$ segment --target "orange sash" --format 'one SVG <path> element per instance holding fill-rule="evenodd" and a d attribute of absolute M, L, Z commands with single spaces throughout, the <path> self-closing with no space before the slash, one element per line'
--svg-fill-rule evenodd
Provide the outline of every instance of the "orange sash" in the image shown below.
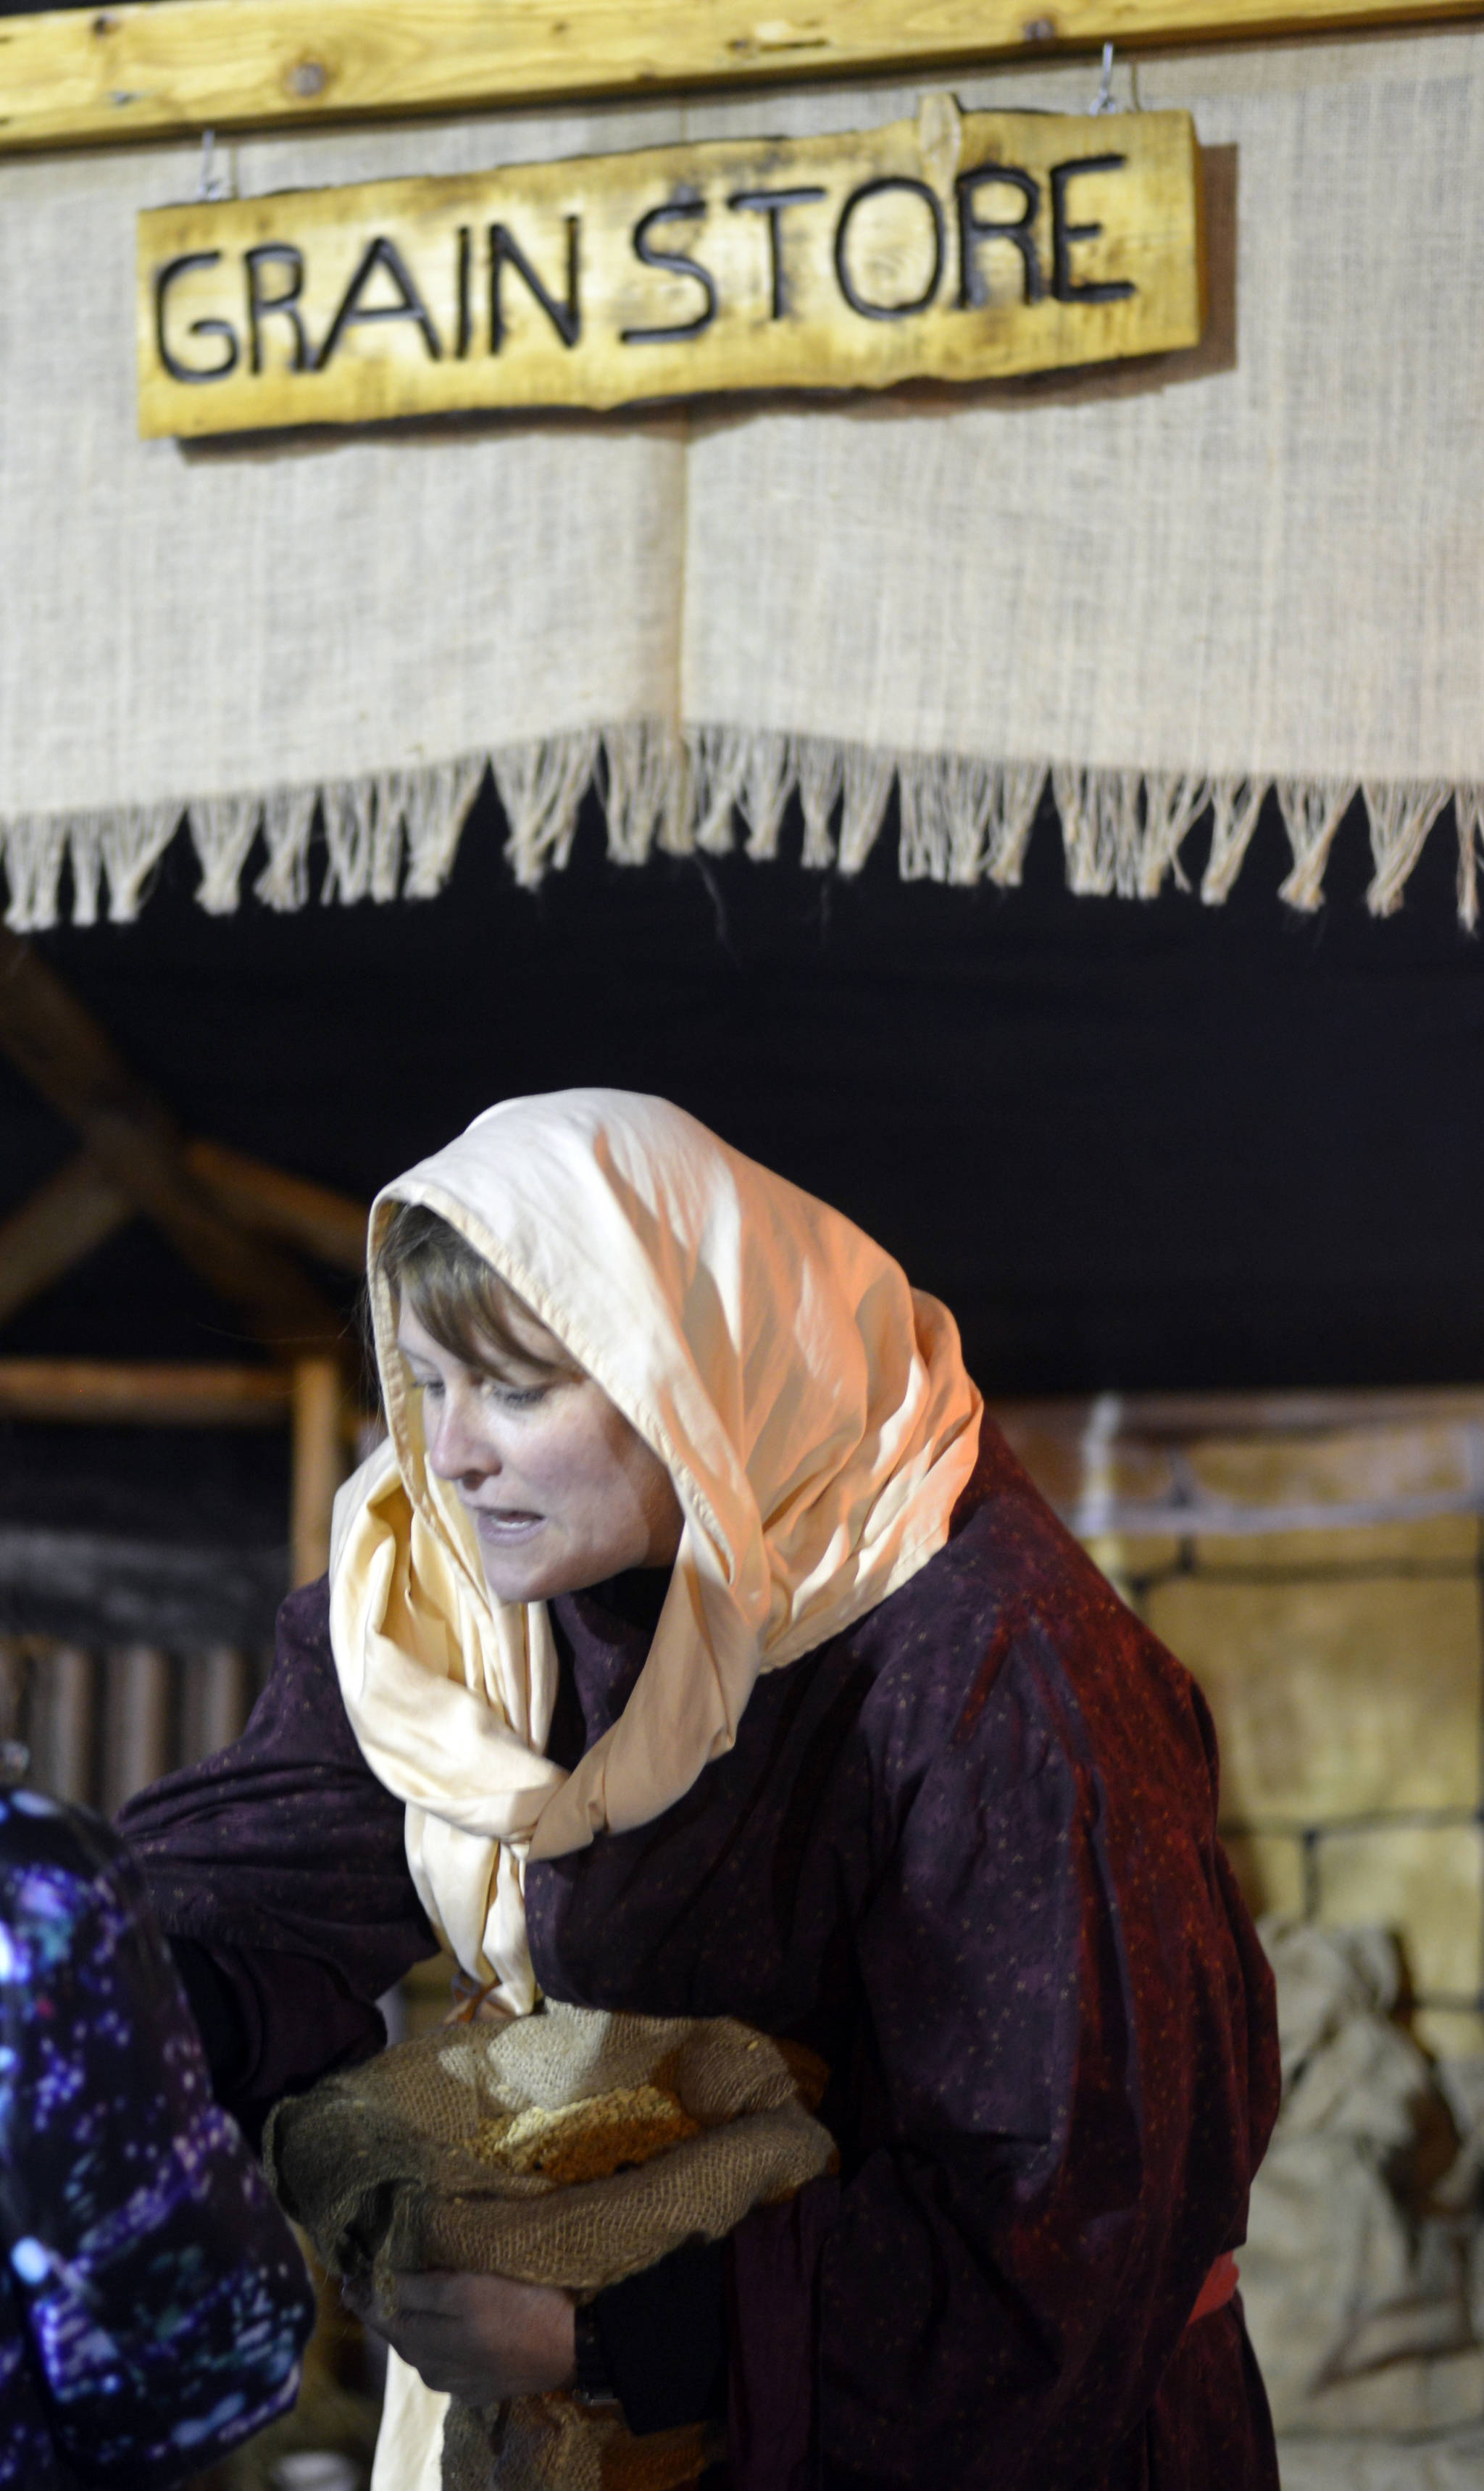
<path fill-rule="evenodd" d="M 1224 2253 L 1212 2264 L 1186 2323 L 1189 2327 L 1227 2304 L 1237 2289 L 1239 2278 L 1236 2258 L 1230 2253 Z"/>

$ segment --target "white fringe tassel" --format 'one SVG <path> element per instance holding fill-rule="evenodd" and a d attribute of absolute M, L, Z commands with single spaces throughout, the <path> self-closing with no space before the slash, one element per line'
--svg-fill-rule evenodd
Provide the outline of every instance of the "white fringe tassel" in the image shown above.
<path fill-rule="evenodd" d="M 1421 853 L 1422 845 L 1452 792 L 1444 782 L 1436 781 L 1424 784 L 1364 785 L 1363 792 L 1371 826 L 1371 842 L 1375 872 L 1365 897 L 1369 912 L 1378 917 L 1392 915 L 1401 905 L 1406 884 Z"/>
<path fill-rule="evenodd" d="M 1149 898 L 1156 897 L 1167 874 L 1173 874 L 1181 889 L 1189 888 L 1178 863 L 1179 847 L 1211 798 L 1209 781 L 1196 775 L 1086 770 L 1054 765 L 1051 774 L 1054 796 L 1062 824 L 1069 888 L 1076 894 Z"/>
<path fill-rule="evenodd" d="M 830 822 L 843 783 L 844 754 L 841 747 L 829 739 L 801 737 L 795 740 L 795 759 L 804 830 L 801 862 L 808 869 L 825 870 L 835 862 L 835 851 Z"/>
<path fill-rule="evenodd" d="M 993 764 L 963 756 L 907 756 L 897 764 L 900 811 L 899 869 L 903 879 L 924 878 L 967 888 L 985 878 L 1006 887 L 1019 883 L 1027 841 L 1047 776 L 1046 767 Z"/>
<path fill-rule="evenodd" d="M 262 827 L 269 862 L 253 886 L 255 896 L 277 913 L 291 913 L 306 905 L 308 897 L 308 852 L 318 792 L 312 788 L 272 790 L 265 801 Z M 235 887 L 226 905 L 234 911 L 238 903 Z"/>
<path fill-rule="evenodd" d="M 509 825 L 507 852 L 516 879 L 524 888 L 536 888 L 548 865 L 565 866 L 569 854 L 581 800 L 592 778 L 598 742 L 595 733 L 562 736 L 505 748 L 491 758 L 496 783 Z M 441 870 L 414 895 L 434 896 L 451 869 L 461 826 L 479 783 L 475 777 L 442 853 Z"/>
<path fill-rule="evenodd" d="M 1313 913 L 1323 902 L 1323 878 L 1334 837 L 1355 791 L 1354 782 L 1339 780 L 1298 781 L 1282 778 L 1275 783 L 1278 802 L 1294 856 L 1294 866 L 1279 888 L 1279 895 L 1297 910 Z"/>
<path fill-rule="evenodd" d="M 689 853 L 690 767 L 685 746 L 674 731 L 657 722 L 644 722 L 610 730 L 602 737 L 597 781 L 608 826 L 608 856 L 617 864 L 645 864 L 655 846 L 668 853 Z"/>
<path fill-rule="evenodd" d="M 1222 904 L 1228 897 L 1242 865 L 1267 789 L 1266 781 L 1223 776 L 1211 778 L 1212 836 L 1208 864 L 1201 887 L 1201 896 L 1205 904 Z"/>
<path fill-rule="evenodd" d="M 264 802 L 256 797 L 230 796 L 200 800 L 189 808 L 189 831 L 203 873 L 196 894 L 199 905 L 208 913 L 220 916 L 234 913 L 238 909 L 241 876 L 263 815 Z"/>
<path fill-rule="evenodd" d="M 1478 924 L 1477 860 L 1484 847 L 1484 785 L 1455 787 L 1454 798 L 1459 854 L 1457 884 L 1458 913 L 1461 923 L 1471 932 Z"/>
<path fill-rule="evenodd" d="M 1180 851 L 1198 821 L 1209 815 L 1210 846 L 1200 887 L 1202 901 L 1220 905 L 1241 872 L 1266 795 L 1275 792 L 1294 858 L 1279 895 L 1300 911 L 1319 908 L 1331 847 L 1357 786 L 1352 779 L 1295 780 L 985 759 L 970 755 L 907 752 L 777 731 L 644 721 L 567 731 L 434 765 L 319 785 L 0 821 L 10 927 L 26 934 L 57 925 L 69 883 L 73 924 L 136 918 L 154 870 L 184 818 L 200 866 L 198 904 L 215 916 L 238 910 L 244 874 L 260 839 L 267 858 L 250 888 L 266 907 L 292 912 L 307 904 L 315 822 L 326 852 L 319 895 L 326 904 L 432 897 L 446 885 L 486 767 L 492 770 L 509 828 L 507 854 L 515 881 L 529 890 L 568 862 L 583 799 L 595 785 L 606 818 L 608 854 L 615 863 L 640 866 L 653 857 L 731 854 L 741 833 L 750 860 L 776 860 L 791 800 L 797 795 L 803 819 L 802 865 L 850 876 L 865 867 L 897 792 L 900 877 L 969 889 L 983 882 L 1015 888 L 1048 778 L 1060 816 L 1068 887 L 1079 894 L 1153 899 L 1169 879 L 1188 891 Z M 1374 869 L 1366 904 L 1378 918 L 1395 913 L 1432 828 L 1451 800 L 1458 832 L 1458 920 L 1476 927 L 1484 839 L 1484 783 L 1363 782 Z"/>

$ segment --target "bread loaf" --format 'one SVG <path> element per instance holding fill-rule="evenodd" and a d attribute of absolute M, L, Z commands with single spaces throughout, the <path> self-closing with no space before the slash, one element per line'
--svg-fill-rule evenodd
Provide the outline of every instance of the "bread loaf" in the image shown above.
<path fill-rule="evenodd" d="M 684 2110 L 677 2094 L 662 2082 L 644 2082 L 556 2108 L 536 2107 L 481 2121 L 473 2141 L 473 2152 L 481 2162 L 511 2172 L 541 2177 L 558 2187 L 609 2178 L 622 2169 L 636 2167 L 701 2131 L 701 2125 Z"/>

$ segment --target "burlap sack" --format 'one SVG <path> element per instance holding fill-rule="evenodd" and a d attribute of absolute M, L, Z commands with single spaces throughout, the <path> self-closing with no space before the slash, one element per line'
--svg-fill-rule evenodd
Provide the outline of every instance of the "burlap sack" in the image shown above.
<path fill-rule="evenodd" d="M 697 2021 L 615 2015 L 551 2005 L 519 2022 L 445 2027 L 276 2106 L 265 2136 L 265 2162 L 281 2205 L 306 2229 L 332 2272 L 371 2278 L 385 2306 L 399 2269 L 493 2272 L 571 2290 L 582 2300 L 641 2271 L 690 2240 L 723 2238 L 756 2206 L 784 2198 L 829 2167 L 833 2142 L 808 2110 L 824 2080 L 818 2065 L 731 2019 Z M 670 2491 L 696 2479 L 717 2450 L 697 2429 L 635 2441 L 621 2422 L 556 2395 L 516 2400 L 479 2416 L 453 2405 L 444 2444 L 444 2491 Z"/>
<path fill-rule="evenodd" d="M 1470 2262 L 1479 2228 L 1480 2150 L 1468 2139 L 1433 2066 L 1396 2017 L 1403 1973 L 1395 1939 L 1379 1928 L 1334 1930 L 1271 1917 L 1261 1927 L 1276 1979 L 1285 2093 L 1274 2136 L 1251 2190 L 1247 2242 L 1239 2257 L 1246 2320 L 1279 2433 L 1421 2433 L 1475 2425 L 1484 2416 L 1484 2335 L 1470 2307 Z"/>

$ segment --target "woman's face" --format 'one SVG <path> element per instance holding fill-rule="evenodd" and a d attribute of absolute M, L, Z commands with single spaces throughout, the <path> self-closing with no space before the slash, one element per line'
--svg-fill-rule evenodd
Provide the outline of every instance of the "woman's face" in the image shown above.
<path fill-rule="evenodd" d="M 530 1360 L 513 1360 L 490 1344 L 488 1367 L 473 1367 L 434 1339 L 405 1304 L 398 1319 L 398 1343 L 421 1395 L 427 1458 L 434 1473 L 453 1485 L 477 1531 L 485 1579 L 494 1597 L 508 1602 L 538 1600 L 587 1587 L 631 1568 L 672 1565 L 680 1543 L 683 1517 L 667 1469 L 589 1375 L 571 1369 L 556 1337 L 527 1310 L 521 1309 L 517 1335 L 530 1349 Z"/>

